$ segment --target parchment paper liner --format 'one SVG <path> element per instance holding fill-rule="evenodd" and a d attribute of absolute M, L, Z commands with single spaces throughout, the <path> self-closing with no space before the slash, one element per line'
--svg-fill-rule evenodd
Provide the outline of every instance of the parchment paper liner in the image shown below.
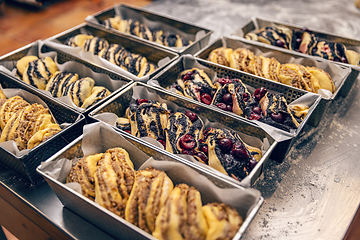
<path fill-rule="evenodd" d="M 157 21 L 152 21 L 147 18 L 141 14 L 131 9 L 127 8 L 124 8 L 119 4 L 114 5 L 115 16 L 111 17 L 119 16 L 123 19 L 134 19 L 138 21 L 146 26 L 151 30 L 156 29 L 160 29 L 164 31 L 164 32 L 168 31 L 173 32 L 184 38 L 193 42 L 199 41 L 202 37 L 206 35 L 205 31 L 203 30 L 198 31 L 196 34 L 189 34 L 182 31 L 174 27 L 163 22 Z M 100 25 L 108 29 L 115 30 L 121 32 L 114 28 L 110 28 L 101 23 L 93 16 L 89 14 L 85 20 L 92 23 Z M 168 47 L 176 50 L 182 50 L 189 46 L 183 47 Z M 155 42 L 149 41 L 163 47 L 165 46 Z"/>
<path fill-rule="evenodd" d="M 231 205 L 236 208 L 240 215 L 245 219 L 247 215 L 253 208 L 261 195 L 259 191 L 255 189 L 229 188 L 219 188 L 206 177 L 198 173 L 190 167 L 180 162 L 158 161 L 148 156 L 124 138 L 115 130 L 110 126 L 101 122 L 90 124 L 84 126 L 84 133 L 81 146 L 84 156 L 104 152 L 109 148 L 118 147 L 122 147 L 128 152 L 136 170 L 144 169 L 151 166 L 155 168 L 166 172 L 175 185 L 179 183 L 185 183 L 198 189 L 201 193 L 203 204 L 215 201 L 220 201 Z M 42 162 L 39 169 L 51 177 L 65 184 L 66 177 L 69 173 L 71 168 L 79 159 L 75 158 L 71 160 L 63 158 L 50 161 Z M 77 191 L 82 189 L 77 183 L 66 184 L 71 188 Z M 81 191 L 78 193 L 81 195 Z"/>
<path fill-rule="evenodd" d="M 109 77 L 109 75 L 102 73 L 97 73 L 93 71 L 88 67 L 78 62 L 72 61 L 68 61 L 62 64 L 58 63 L 57 58 L 57 53 L 55 52 L 42 53 L 40 50 L 45 42 L 39 40 L 37 44 L 33 45 L 29 50 L 26 56 L 33 55 L 37 56 L 40 58 L 51 57 L 57 65 L 59 71 L 65 71 L 79 74 L 79 79 L 84 77 L 88 77 L 92 78 L 95 82 L 95 86 L 103 86 L 107 88 L 112 93 L 124 85 L 124 81 L 120 80 L 114 80 Z M 0 70 L 7 72 L 8 74 L 21 80 L 16 72 L 16 65 L 17 61 L 5 61 L 0 63 L 6 68 L 0 66 Z M 57 97 L 53 97 L 49 91 L 37 89 L 50 97 L 55 98 L 60 101 L 67 104 L 81 113 L 87 110 L 76 106 L 72 101 L 69 96 Z"/>
<path fill-rule="evenodd" d="M 68 46 L 56 39 L 46 40 L 45 39 L 44 43 L 49 46 L 54 48 L 70 54 L 103 67 L 119 73 L 127 77 L 137 81 L 145 81 L 149 80 L 151 73 L 144 76 L 140 78 L 126 70 L 118 66 L 103 58 L 88 51 L 83 51 L 82 47 L 74 47 Z M 158 61 L 156 65 L 160 68 L 172 60 L 168 56 Z M 80 33 L 83 34 L 94 35 L 88 31 L 84 28 L 80 28 Z M 120 44 L 122 43 L 117 43 Z"/>
<path fill-rule="evenodd" d="M 160 97 L 155 93 L 151 93 L 145 88 L 141 86 L 134 86 L 132 99 L 148 99 L 155 100 L 162 103 L 166 103 L 168 108 L 169 109 L 175 112 L 181 110 L 181 109 L 186 110 L 186 109 L 180 107 L 174 103 L 170 101 L 165 100 Z M 232 182 L 236 184 L 240 184 L 247 187 L 251 185 L 250 182 L 251 182 L 250 175 L 241 180 L 240 182 L 229 176 L 220 172 L 213 168 L 196 160 L 195 158 L 190 155 L 182 154 L 175 154 L 183 158 L 210 170 Z M 267 138 L 262 139 L 242 133 L 237 131 L 243 141 L 249 145 L 261 149 L 263 156 L 270 147 L 270 144 Z M 116 122 L 119 117 L 125 117 L 123 116 L 118 116 L 113 113 L 101 113 L 91 117 L 116 127 Z M 222 124 L 215 122 L 211 122 L 207 119 L 197 114 L 203 120 L 204 124 L 204 128 L 210 127 L 231 129 Z M 142 137 L 141 139 L 154 145 L 162 149 L 164 149 L 163 145 L 154 139 L 150 137 Z M 252 171 L 257 171 L 257 168 L 261 167 L 262 162 L 261 160 L 255 167 Z"/>
<path fill-rule="evenodd" d="M 0 88 L 7 98 L 10 98 L 14 96 L 19 96 L 31 104 L 36 103 L 43 105 L 46 108 L 48 108 L 47 104 L 38 97 L 37 96 L 22 89 L 3 89 L 1 85 L 0 84 Z M 25 149 L 20 151 L 17 146 L 14 140 L 11 140 L 1 143 L 0 142 L 0 146 L 13 154 L 17 157 L 20 157 L 29 153 L 32 149 Z M 69 123 L 63 123 L 59 125 L 61 129 L 63 129 L 69 125 Z M 52 114 L 50 110 L 49 112 L 52 116 L 52 119 L 57 123 L 56 119 L 55 118 Z M 54 135 L 53 137 L 56 135 L 61 133 L 61 130 L 60 132 Z M 46 144 L 46 140 L 45 142 L 39 144 Z"/>
<path fill-rule="evenodd" d="M 297 129 L 290 129 L 290 133 L 280 129 L 256 120 L 250 120 L 258 125 L 267 132 L 275 139 L 279 142 L 287 140 L 293 138 L 295 133 Z M 195 68 L 202 69 L 209 77 L 214 84 L 217 80 L 217 73 L 214 71 L 200 64 L 196 59 L 196 58 L 190 55 L 184 55 L 184 57 L 182 58 L 184 69 L 188 69 Z M 291 106 L 297 104 L 304 105 L 310 107 L 313 105 L 318 98 L 318 94 L 313 93 L 309 92 L 287 105 Z M 166 90 L 166 88 L 159 83 L 156 79 L 152 79 L 147 82 L 149 85 Z M 250 93 L 252 94 L 255 92 L 255 88 L 246 84 L 245 84 Z M 175 93 L 175 89 L 168 90 Z M 239 116 L 234 113 L 227 112 L 230 114 L 233 114 Z M 174 75 L 175 79 L 178 77 Z M 217 106 L 211 106 L 215 108 Z M 276 92 L 271 90 L 270 90 L 272 92 Z M 277 92 L 280 93 L 282 92 Z"/>

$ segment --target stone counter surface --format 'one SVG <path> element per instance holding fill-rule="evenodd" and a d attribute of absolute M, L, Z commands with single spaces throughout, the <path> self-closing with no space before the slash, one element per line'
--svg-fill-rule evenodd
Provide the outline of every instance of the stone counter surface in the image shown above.
<path fill-rule="evenodd" d="M 359 78 L 346 98 L 339 97 L 329 108 L 320 124 L 317 128 L 308 127 L 305 132 L 292 148 L 284 162 L 280 163 L 270 160 L 263 173 L 254 186 L 261 191 L 265 201 L 244 235 L 242 239 L 292 239 L 296 240 L 311 239 L 343 239 L 348 228 L 359 205 L 360 197 L 360 165 L 358 160 L 360 155 L 360 133 Z M 261 17 L 298 25 L 331 33 L 347 38 L 360 39 L 360 10 L 356 8 L 353 0 L 306 0 L 302 1 L 272 0 L 245 0 L 241 1 L 211 0 L 169 0 L 167 1 L 154 1 L 149 5 L 145 9 L 190 22 L 214 31 L 210 43 L 223 36 L 228 36 L 244 25 L 254 16 Z"/>

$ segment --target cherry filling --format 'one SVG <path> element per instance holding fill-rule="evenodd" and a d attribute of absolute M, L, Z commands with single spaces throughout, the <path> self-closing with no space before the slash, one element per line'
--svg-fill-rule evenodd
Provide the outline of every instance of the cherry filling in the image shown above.
<path fill-rule="evenodd" d="M 194 73 L 196 72 L 192 71 L 189 71 L 185 74 L 184 74 L 182 78 L 186 81 L 187 80 L 192 80 L 194 77 Z"/>
<path fill-rule="evenodd" d="M 234 157 L 241 160 L 245 160 L 249 159 L 249 155 L 247 150 L 244 144 L 243 144 L 239 141 L 238 141 L 233 144 L 231 152 Z"/>
<path fill-rule="evenodd" d="M 258 162 L 256 160 L 253 156 L 249 161 L 247 165 L 247 170 L 250 172 L 253 168 L 254 170 L 254 168 Z"/>
<path fill-rule="evenodd" d="M 231 148 L 232 150 L 233 143 L 231 139 L 227 138 L 224 138 L 220 139 L 218 143 L 221 151 L 225 154 L 226 153 L 230 152 Z"/>
<path fill-rule="evenodd" d="M 276 42 L 276 46 L 284 48 L 285 46 L 285 42 L 281 40 L 277 40 Z"/>
<path fill-rule="evenodd" d="M 180 138 L 180 147 L 183 149 L 189 150 L 195 148 L 196 144 L 194 139 L 191 135 L 187 134 L 186 134 Z"/>
<path fill-rule="evenodd" d="M 243 95 L 243 99 L 246 103 L 249 99 L 249 94 L 247 93 L 243 93 L 242 97 Z"/>
<path fill-rule="evenodd" d="M 217 79 L 217 83 L 218 82 L 223 85 L 227 84 L 228 83 L 232 83 L 233 81 L 231 78 L 230 80 L 228 76 L 227 78 L 221 78 Z"/>
<path fill-rule="evenodd" d="M 270 115 L 272 120 L 274 120 L 274 121 L 279 123 L 283 123 L 284 119 L 283 115 L 281 114 L 283 113 L 278 112 L 280 113 L 271 113 L 271 115 Z"/>
<path fill-rule="evenodd" d="M 156 140 L 161 143 L 164 147 L 165 149 L 166 147 L 166 142 L 164 140 L 160 139 Z"/>
<path fill-rule="evenodd" d="M 259 102 L 261 98 L 264 97 L 267 91 L 265 87 L 261 87 L 261 88 L 256 89 L 254 95 L 255 99 L 256 98 Z"/>
<path fill-rule="evenodd" d="M 202 93 L 200 97 L 201 102 L 206 103 L 204 104 L 210 105 L 212 101 L 212 96 L 211 98 L 210 94 L 206 93 Z"/>
<path fill-rule="evenodd" d="M 185 115 L 189 118 L 191 122 L 195 122 L 198 118 L 198 116 L 193 112 L 187 110 L 186 112 L 185 110 Z"/>
<path fill-rule="evenodd" d="M 200 158 L 203 163 L 208 164 L 208 160 L 207 156 L 203 153 L 202 152 L 198 152 L 193 155 L 199 158 Z"/>
<path fill-rule="evenodd" d="M 136 102 L 137 105 L 139 105 L 143 103 L 146 103 L 150 100 L 146 99 L 137 99 Z"/>

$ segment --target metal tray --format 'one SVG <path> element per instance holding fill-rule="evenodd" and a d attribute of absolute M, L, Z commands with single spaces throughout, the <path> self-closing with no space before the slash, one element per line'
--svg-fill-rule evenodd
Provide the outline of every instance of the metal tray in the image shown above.
<path fill-rule="evenodd" d="M 195 163 L 204 167 L 205 167 L 219 176 L 237 184 L 247 187 L 251 186 L 256 181 L 263 171 L 270 155 L 276 147 L 277 143 L 272 137 L 263 130 L 254 124 L 244 121 L 241 119 L 235 119 L 208 108 L 204 107 L 196 102 L 192 102 L 188 101 L 188 98 L 179 96 L 175 94 L 152 87 L 142 83 L 137 82 L 128 87 L 116 96 L 93 111 L 89 114 L 89 118 L 98 119 L 94 117 L 101 113 L 114 113 L 119 117 L 123 117 L 127 108 L 129 107 L 134 92 L 134 88 L 138 88 L 147 93 L 153 93 L 160 97 L 158 101 L 167 103 L 170 109 L 169 103 L 172 102 L 173 106 L 177 108 L 179 107 L 184 109 L 188 109 L 194 112 L 199 116 L 208 120 L 211 122 L 217 122 L 231 129 L 253 137 L 255 137 L 263 141 L 265 138 L 269 143 L 269 147 L 253 170 L 250 173 L 247 177 L 240 182 L 202 163 L 195 161 Z M 159 151 L 168 152 L 160 148 L 159 147 Z M 114 126 L 115 130 L 122 131 Z M 141 139 L 138 140 L 145 143 L 145 141 Z"/>
<path fill-rule="evenodd" d="M 124 219 L 104 208 L 65 185 L 62 180 L 58 180 L 48 174 L 41 165 L 37 167 L 37 172 L 43 176 L 65 207 L 71 210 L 108 233 L 118 239 L 157 239 Z M 249 191 L 236 184 L 233 184 L 214 175 L 210 172 L 203 171 L 202 169 L 175 156 L 167 152 L 163 152 L 148 144 L 144 144 L 140 142 L 134 137 L 128 134 L 123 134 L 113 129 L 106 124 L 98 122 L 97 124 L 102 124 L 98 135 L 107 139 L 114 139 L 119 137 L 114 135 L 120 135 L 125 138 L 119 142 L 114 142 L 104 143 L 104 145 L 115 145 L 117 147 L 122 147 L 129 152 L 131 160 L 136 152 L 129 150 L 124 146 L 125 142 L 129 142 L 143 150 L 142 155 L 145 152 L 148 157 L 152 157 L 157 160 L 174 162 L 191 168 L 194 173 L 205 177 L 219 188 L 229 188 L 244 192 Z M 240 207 L 241 211 L 237 208 L 238 212 L 243 217 L 244 222 L 233 239 L 236 240 L 240 239 L 259 209 L 264 200 L 258 193 L 253 197 L 244 200 L 247 206 Z M 82 158 L 83 154 L 81 147 L 84 139 L 87 135 L 82 135 L 46 161 L 45 164 L 57 161 L 62 158 L 71 159 L 75 157 Z M 171 172 L 167 172 L 168 176 L 176 183 L 180 183 L 178 174 L 172 175 Z M 203 197 L 203 204 L 206 204 L 209 196 L 212 198 L 213 193 L 203 192 L 199 192 L 203 195 L 207 197 Z M 186 181 L 182 180 L 181 183 L 189 183 Z M 135 163 L 135 169 L 138 169 Z M 108 149 L 101 150 L 104 152 Z M 255 198 L 257 194 L 259 197 Z"/>
<path fill-rule="evenodd" d="M 0 163 L 11 169 L 26 180 L 34 184 L 43 179 L 36 171 L 36 167 L 41 163 L 60 150 L 75 139 L 82 134 L 82 129 L 85 123 L 85 117 L 67 106 L 43 95 L 38 95 L 36 91 L 28 86 L 26 83 L 16 81 L 8 77 L 7 75 L 0 71 L 0 83 L 3 88 L 23 89 L 41 98 L 47 105 L 52 114 L 58 123 L 58 124 L 69 123 L 67 127 L 43 143 L 30 150 L 27 155 L 18 156 L 1 147 L 0 148 Z"/>
<path fill-rule="evenodd" d="M 90 63 L 79 58 L 71 55 L 47 45 L 46 43 L 42 44 L 39 42 L 34 42 L 21 48 L 0 57 L 0 65 L 5 65 L 11 72 L 16 66 L 16 62 L 23 57 L 27 55 L 31 52 L 37 54 L 30 54 L 38 56 L 39 52 L 44 53 L 53 52 L 57 53 L 56 60 L 59 64 L 63 64 L 69 61 L 74 61 L 79 63 L 85 67 L 90 69 L 94 72 L 108 75 L 112 80 L 120 81 L 120 88 L 115 90 L 108 96 L 84 110 L 74 109 L 73 106 L 67 104 L 60 101 L 56 98 L 51 96 L 50 94 L 46 96 L 54 100 L 66 105 L 70 108 L 73 108 L 75 111 L 80 112 L 85 116 L 92 110 L 116 94 L 120 90 L 133 82 L 134 81 L 115 72 L 104 68 L 98 65 Z M 22 81 L 21 79 L 5 73 L 11 78 L 17 81 L 25 84 L 29 88 L 33 89 L 36 95 L 45 95 L 44 92 Z M 87 76 L 82 76 L 79 74 L 82 78 Z"/>
<path fill-rule="evenodd" d="M 89 16 L 84 20 L 91 24 L 96 25 L 108 31 L 114 32 L 157 45 L 167 49 L 176 53 L 180 55 L 185 54 L 194 54 L 208 44 L 211 35 L 214 31 L 198 26 L 194 25 L 193 23 L 185 22 L 181 20 L 176 19 L 169 16 L 161 15 L 158 13 L 147 10 L 133 6 L 125 4 L 119 4 Z M 101 23 L 108 18 L 116 16 L 116 11 L 127 12 L 131 11 L 132 12 L 139 16 L 139 18 L 143 17 L 151 21 L 166 25 L 171 26 L 185 33 L 193 35 L 195 37 L 196 33 L 200 31 L 204 31 L 205 32 L 204 36 L 203 36 L 186 47 L 182 49 L 178 49 L 164 46 L 138 37 L 133 35 L 127 34 L 114 29 L 107 28 Z"/>
<path fill-rule="evenodd" d="M 126 71 L 127 76 L 133 80 L 139 81 L 140 80 L 145 80 L 149 79 L 172 61 L 179 57 L 179 55 L 173 52 L 150 43 L 125 35 L 114 32 L 110 32 L 105 29 L 95 25 L 91 25 L 86 23 L 81 24 L 56 35 L 45 40 L 50 41 L 54 44 L 55 43 L 54 47 L 59 48 L 63 48 L 63 52 L 68 50 L 64 47 L 64 43 L 68 38 L 76 35 L 85 32 L 94 36 L 100 37 L 106 39 L 110 43 L 114 43 L 122 45 L 125 49 L 132 53 L 136 53 L 147 58 L 148 62 L 156 64 L 163 59 L 168 59 L 164 64 L 153 72 L 141 78 L 138 77 L 131 73 Z M 113 67 L 114 71 L 122 68 L 108 62 Z M 89 61 L 96 64 L 102 64 L 98 62 L 96 63 L 91 60 L 80 57 L 84 60 Z M 67 52 L 71 55 L 79 56 L 73 52 Z M 125 75 L 120 70 L 120 74 Z M 103 67 L 107 67 L 104 64 Z M 65 46 L 68 48 L 70 46 Z"/>
<path fill-rule="evenodd" d="M 315 66 L 313 58 L 307 55 L 303 56 L 293 55 L 295 54 L 280 51 L 277 49 L 268 48 L 269 45 L 243 39 L 236 39 L 224 37 L 225 38 L 219 39 L 204 49 L 198 52 L 195 56 L 207 61 L 207 59 L 211 51 L 215 49 L 223 46 L 223 44 L 230 48 L 235 49 L 240 47 L 244 47 L 250 49 L 257 49 L 264 53 L 268 53 L 268 52 L 276 54 L 276 59 L 281 63 L 286 63 L 292 58 L 299 59 L 308 66 Z M 337 76 L 336 80 L 333 75 L 333 80 L 335 80 L 339 83 L 336 90 L 329 99 L 322 98 L 319 104 L 316 108 L 314 112 L 309 120 L 309 124 L 316 127 L 319 123 L 323 115 L 331 104 L 331 103 L 343 90 L 349 83 L 347 82 L 354 82 L 353 76 L 356 78 L 352 73 L 353 72 L 350 67 L 342 66 L 338 65 L 331 61 L 317 60 L 317 62 L 323 63 L 323 66 L 331 66 L 335 68 L 343 69 L 347 70 L 343 77 Z M 280 83 L 276 82 L 275 85 L 282 86 L 286 86 L 286 88 L 280 91 L 284 94 L 291 89 L 295 89 L 297 91 L 305 91 Z M 263 79 L 260 81 L 265 83 L 266 79 L 266 85 L 274 83 L 275 82 L 270 80 L 254 75 L 259 79 Z M 243 73 L 242 71 L 227 67 L 217 64 L 213 63 L 213 64 L 224 67 L 224 68 Z M 255 76 L 248 73 L 244 73 L 243 76 Z"/>
<path fill-rule="evenodd" d="M 273 81 L 240 71 L 204 60 L 203 59 L 190 56 L 182 56 L 153 78 L 152 80 L 157 80 L 161 87 L 165 88 L 176 82 L 178 75 L 185 70 L 183 62 L 188 61 L 187 58 L 195 61 L 199 64 L 216 72 L 218 77 L 240 78 L 244 84 L 251 86 L 255 88 L 264 87 L 271 91 L 282 93 L 286 99 L 287 102 L 290 103 L 307 93 L 306 91 L 291 87 L 284 84 L 279 84 Z M 269 133 L 278 141 L 276 148 L 272 153 L 271 158 L 278 161 L 282 161 L 290 149 L 293 144 L 301 134 L 305 126 L 309 123 L 318 123 L 319 120 L 317 115 L 321 113 L 317 109 L 321 101 L 321 96 L 319 94 L 318 98 L 310 108 L 308 114 L 298 128 L 295 133 L 289 133 L 280 129 L 276 129 L 276 134 Z M 214 111 L 222 113 L 222 115 L 234 119 L 240 119 L 244 121 L 254 122 L 235 114 L 224 111 L 214 106 L 204 104 L 186 97 L 190 101 L 199 105 L 203 106 L 208 109 L 214 109 Z M 284 141 L 283 135 L 286 138 Z M 312 122 L 309 120 L 314 119 Z M 181 96 L 176 94 L 175 94 L 177 96 Z"/>
<path fill-rule="evenodd" d="M 343 66 L 350 67 L 352 70 L 349 76 L 341 90 L 337 95 L 345 97 L 350 90 L 360 72 L 360 66 L 357 66 L 349 64 L 336 62 L 319 57 L 315 56 L 312 56 L 294 51 L 270 45 L 261 43 L 256 41 L 251 41 L 254 42 L 259 43 L 264 46 L 266 45 L 271 49 L 277 50 L 293 54 L 298 56 L 305 57 L 310 57 L 318 60 L 319 61 L 325 61 Z M 291 29 L 295 29 L 299 30 L 304 27 L 296 25 L 268 19 L 259 17 L 253 17 L 242 27 L 232 34 L 233 37 L 237 37 L 244 38 L 246 34 L 257 29 L 275 24 L 285 26 Z M 360 41 L 354 39 L 346 38 L 329 33 L 312 29 L 308 29 L 323 39 L 336 42 L 343 43 L 348 49 L 352 49 L 355 47 L 360 47 Z"/>

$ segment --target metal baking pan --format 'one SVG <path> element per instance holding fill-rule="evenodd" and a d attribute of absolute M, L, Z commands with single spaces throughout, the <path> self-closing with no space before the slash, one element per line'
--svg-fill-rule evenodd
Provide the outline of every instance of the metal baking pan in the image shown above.
<path fill-rule="evenodd" d="M 172 61 L 179 57 L 178 54 L 150 43 L 125 35 L 109 31 L 96 25 L 92 25 L 85 23 L 81 24 L 56 35 L 45 40 L 47 44 L 77 57 L 80 57 L 85 60 L 113 70 L 136 81 L 145 81 L 153 76 Z M 114 43 L 122 45 L 129 52 L 138 54 L 146 58 L 151 63 L 157 65 L 159 62 L 159 68 L 153 72 L 145 76 L 140 78 L 129 72 L 97 56 L 96 56 L 89 52 L 85 55 L 83 51 L 79 51 L 72 47 L 63 44 L 69 38 L 78 34 L 84 34 L 84 33 L 99 37 L 106 39 L 110 43 Z"/>
<path fill-rule="evenodd" d="M 183 56 L 177 60 L 153 78 L 150 82 L 154 82 L 156 80 L 158 84 L 157 87 L 165 88 L 175 83 L 178 76 L 181 72 L 185 70 L 184 63 L 186 62 L 189 67 L 189 61 L 192 61 L 197 64 L 199 68 L 207 68 L 216 72 L 218 78 L 225 77 L 242 79 L 243 83 L 256 89 L 257 88 L 264 87 L 271 91 L 283 94 L 287 102 L 290 103 L 306 94 L 308 92 L 282 84 L 279 84 L 273 81 L 250 74 L 236 70 L 198 58 L 190 56 Z M 317 121 L 318 116 L 311 116 L 314 115 L 320 114 L 317 109 L 321 100 L 321 96 L 316 94 L 317 98 L 311 106 L 307 115 L 296 131 L 291 133 L 270 126 L 266 124 L 262 124 L 263 127 L 268 128 L 270 127 L 269 132 L 278 142 L 276 148 L 272 153 L 271 158 L 278 161 L 282 161 L 289 150 L 301 134 L 304 128 L 309 122 L 312 117 Z M 221 110 L 215 106 L 207 105 L 191 99 L 187 98 L 187 100 L 198 104 L 208 109 L 214 109 L 214 111 L 221 112 L 223 116 L 226 116 L 233 119 L 240 119 L 243 121 L 255 122 L 235 114 Z"/>
<path fill-rule="evenodd" d="M 62 103 L 73 109 L 78 112 L 82 113 L 85 116 L 92 110 L 108 99 L 110 98 L 123 88 L 134 81 L 117 73 L 111 70 L 107 69 L 95 64 L 90 63 L 79 58 L 47 45 L 47 44 L 42 42 L 36 41 L 12 52 L 0 57 L 0 64 L 10 71 L 16 68 L 16 62 L 23 57 L 27 55 L 33 55 L 38 56 L 41 54 L 54 53 L 56 57 L 55 61 L 61 65 L 69 61 L 79 63 L 79 67 L 83 68 L 79 72 L 73 71 L 78 73 L 80 77 L 87 77 L 86 73 L 92 72 L 97 73 L 108 75 L 110 79 L 107 83 L 110 86 L 105 86 L 113 93 L 96 103 L 89 107 L 85 109 L 79 108 L 74 105 L 70 105 L 63 102 Z M 45 91 L 40 90 L 35 87 L 25 83 L 21 79 L 7 71 L 4 71 L 8 76 L 16 81 L 21 82 L 25 84 L 30 88 L 34 89 L 37 95 L 45 95 L 45 92 Z M 61 101 L 49 94 L 45 96 L 47 96 L 57 101 Z M 114 83 L 109 82 L 110 80 L 114 80 Z M 101 79 L 101 76 L 97 76 L 97 78 Z"/>
<path fill-rule="evenodd" d="M 126 109 L 128 108 L 134 94 L 134 93 L 142 98 L 152 99 L 167 104 L 168 108 L 174 111 L 179 108 L 190 110 L 194 112 L 203 119 L 206 127 L 206 120 L 210 121 L 210 123 L 218 123 L 227 128 L 237 131 L 242 134 L 244 134 L 243 139 L 245 141 L 255 141 L 252 139 L 257 139 L 258 148 L 264 147 L 264 152 L 262 157 L 251 173 L 240 182 L 231 177 L 224 174 L 206 165 L 194 160 L 194 163 L 205 167 L 219 176 L 240 185 L 247 187 L 251 186 L 263 172 L 270 155 L 276 147 L 277 143 L 272 137 L 259 127 L 252 123 L 244 121 L 241 119 L 236 119 L 209 108 L 199 105 L 196 101 L 190 102 L 188 98 L 179 96 L 176 94 L 146 85 L 142 83 L 137 82 L 128 87 L 116 96 L 93 111 L 89 114 L 89 118 L 93 118 L 94 120 L 107 121 L 110 117 L 101 118 L 96 115 L 102 113 L 112 113 L 119 117 L 124 117 Z M 108 123 L 113 125 L 115 129 L 120 130 L 110 122 Z M 161 151 L 167 152 L 162 147 Z M 145 142 L 144 140 L 140 139 L 138 140 Z M 258 144 L 260 140 L 262 144 Z"/>
<path fill-rule="evenodd" d="M 208 44 L 210 37 L 213 32 L 212 30 L 197 26 L 192 23 L 187 22 L 180 20 L 154 12 L 133 6 L 125 4 L 116 4 L 114 6 L 89 16 L 85 19 L 89 24 L 93 24 L 101 27 L 109 31 L 114 32 L 144 41 L 160 46 L 176 53 L 180 55 L 185 54 L 194 54 L 198 51 L 203 48 Z M 136 36 L 121 32 L 118 30 L 110 28 L 106 28 L 106 26 L 102 24 L 104 20 L 109 18 L 114 17 L 120 12 L 123 16 L 128 16 L 137 20 L 141 22 L 144 18 L 152 24 L 150 25 L 157 25 L 157 27 L 161 29 L 161 25 L 166 25 L 167 28 L 173 28 L 193 37 L 196 40 L 185 48 L 178 49 L 164 46 L 150 41 L 149 40 L 145 40 Z M 195 37 L 198 32 L 202 34 L 196 38 Z"/>
<path fill-rule="evenodd" d="M 282 64 L 292 61 L 296 61 L 303 65 L 310 66 L 316 66 L 325 70 L 329 69 L 333 72 L 332 77 L 337 88 L 330 98 L 322 98 L 319 104 L 309 120 L 309 124 L 310 124 L 316 127 L 319 123 L 323 115 L 331 104 L 332 101 L 340 94 L 344 87 L 346 87 L 349 81 L 353 81 L 352 69 L 350 67 L 338 65 L 331 61 L 315 60 L 311 57 L 307 55 L 303 56 L 294 55 L 292 52 L 284 52 L 277 49 L 268 48 L 269 45 L 243 39 L 235 39 L 225 37 L 214 42 L 205 49 L 198 52 L 195 56 L 207 61 L 207 59 L 211 51 L 217 48 L 221 47 L 225 44 L 229 48 L 236 49 L 240 47 L 246 48 L 255 51 L 260 51 L 261 55 L 268 54 L 270 53 L 272 57 L 276 58 Z M 270 85 L 286 86 L 280 91 L 285 94 L 292 89 L 296 89 L 293 91 L 304 91 L 281 83 L 276 82 L 257 76 L 258 79 L 263 79 L 260 81 Z M 221 66 L 226 69 L 231 69 L 234 71 L 244 73 L 241 71 L 213 63 L 216 65 Z M 245 76 L 255 76 L 249 73 L 245 73 L 241 75 L 244 79 Z M 294 99 L 287 99 L 289 103 Z"/>
<path fill-rule="evenodd" d="M 36 91 L 23 82 L 16 81 L 8 77 L 7 75 L 0 71 L 0 83 L 3 89 L 9 88 L 16 89 L 21 89 L 38 96 L 40 99 L 46 103 L 51 113 L 59 124 L 67 123 L 70 124 L 57 134 L 52 137 L 45 142 L 31 149 L 27 154 L 18 156 L 14 153 L 0 147 L 0 156 L 1 154 L 0 162 L 4 165 L 12 170 L 27 181 L 34 183 L 39 182 L 42 178 L 36 171 L 36 167 L 41 163 L 60 150 L 75 139 L 82 134 L 82 130 L 85 123 L 85 117 L 81 114 L 68 107 L 68 106 L 59 102 L 53 100 L 53 99 L 43 95 L 38 95 Z"/>
<path fill-rule="evenodd" d="M 237 37 L 244 38 L 246 34 L 252 31 L 259 29 L 263 27 L 270 26 L 275 24 L 284 26 L 294 30 L 300 30 L 305 26 L 300 26 L 293 24 L 291 24 L 260 17 L 253 17 L 237 31 L 232 34 L 233 37 Z M 269 48 L 279 50 L 303 57 L 310 57 L 318 60 L 319 61 L 325 61 L 337 64 L 341 66 L 351 67 L 352 70 L 348 78 L 342 87 L 338 95 L 343 97 L 347 96 L 347 95 L 360 72 L 360 66 L 357 66 L 349 64 L 336 62 L 329 60 L 324 59 L 316 56 L 312 56 L 294 51 L 274 46 L 261 43 L 263 45 L 267 45 Z M 359 50 L 355 50 L 360 48 L 360 41 L 353 39 L 341 37 L 334 34 L 321 31 L 314 29 L 309 28 L 309 30 L 316 34 L 322 39 L 341 43 L 345 45 L 347 49 L 354 50 L 359 53 Z"/>
<path fill-rule="evenodd" d="M 67 159 L 80 158 L 84 156 L 82 149 L 83 144 L 89 143 L 86 132 L 86 127 L 95 128 L 97 129 L 91 133 L 97 132 L 90 141 L 94 138 L 103 140 L 92 154 L 96 153 L 103 152 L 112 147 L 122 147 L 128 152 L 136 170 L 151 157 L 157 161 L 157 167 L 150 165 L 158 169 L 165 171 L 170 178 L 174 182 L 174 186 L 179 183 L 185 183 L 198 189 L 202 196 L 202 200 L 203 204 L 214 201 L 213 199 L 220 198 L 215 196 L 214 190 L 219 192 L 215 195 L 221 196 L 221 191 L 230 190 L 237 194 L 244 194 L 240 199 L 244 204 L 236 204 L 235 208 L 243 218 L 244 222 L 236 234 L 233 239 L 240 239 L 261 206 L 263 199 L 258 191 L 254 189 L 246 189 L 236 184 L 231 183 L 214 175 L 210 172 L 203 171 L 201 168 L 166 152 L 160 151 L 151 145 L 140 142 L 134 137 L 128 134 L 123 134 L 117 131 L 106 124 L 99 122 L 84 126 L 84 134 L 73 141 L 60 151 L 43 163 L 37 167 L 37 172 L 42 175 L 65 207 L 71 210 L 103 230 L 117 239 L 156 239 L 150 234 L 144 231 L 115 214 L 102 207 L 65 184 L 65 179 L 71 169 L 63 170 L 58 177 L 51 174 L 54 170 L 53 166 L 66 158 Z M 185 177 L 185 174 L 178 174 L 179 168 L 187 170 L 194 182 Z M 212 191 L 208 191 L 200 186 L 205 181 L 213 185 Z M 174 167 L 171 169 L 162 169 L 161 166 L 170 163 Z M 229 201 L 235 201 L 228 198 L 224 203 L 230 204 Z"/>

